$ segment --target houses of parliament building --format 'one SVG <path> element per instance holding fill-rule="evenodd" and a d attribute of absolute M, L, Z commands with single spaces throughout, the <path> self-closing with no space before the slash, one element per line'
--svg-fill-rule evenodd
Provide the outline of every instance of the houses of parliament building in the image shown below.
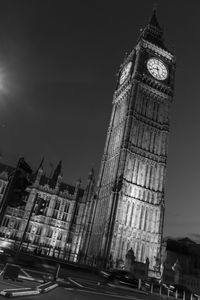
<path fill-rule="evenodd" d="M 157 20 L 156 12 L 154 11 L 148 23 L 140 33 L 135 47 L 125 58 L 119 69 L 116 87 L 113 98 L 113 106 L 99 175 L 96 187 L 93 170 L 89 173 L 86 187 L 82 189 L 80 180 L 73 186 L 63 183 L 62 178 L 61 161 L 50 179 L 45 176 L 42 164 L 35 175 L 33 183 L 27 190 L 28 194 L 25 207 L 7 207 L 0 229 L 1 243 L 6 243 L 11 246 L 22 237 L 34 201 L 39 206 L 39 201 L 44 200 L 44 206 L 40 215 L 33 210 L 24 239 L 23 248 L 32 251 L 36 249 L 43 254 L 73 261 L 96 262 L 100 259 L 104 261 L 112 260 L 115 267 L 119 261 L 124 262 L 127 252 L 132 248 L 136 261 L 143 262 L 148 258 L 150 267 L 152 270 L 160 257 L 165 204 L 165 186 L 169 131 L 169 114 L 174 92 L 175 62 L 174 54 L 166 47 L 163 36 L 163 31 Z M 0 165 L 0 194 L 3 195 L 12 168 L 5 165 Z"/>

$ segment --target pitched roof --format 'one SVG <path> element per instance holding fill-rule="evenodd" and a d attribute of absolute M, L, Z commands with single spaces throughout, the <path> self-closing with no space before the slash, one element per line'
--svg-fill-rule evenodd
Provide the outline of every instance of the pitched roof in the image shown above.
<path fill-rule="evenodd" d="M 159 24 L 157 19 L 156 10 L 154 10 L 152 15 L 148 23 L 144 29 L 142 31 L 139 37 L 139 40 L 142 39 L 146 40 L 153 44 L 166 50 L 166 48 L 164 44 L 163 31 L 163 30 Z"/>
<path fill-rule="evenodd" d="M 161 30 L 161 27 L 158 22 L 156 12 L 156 8 L 155 10 L 154 8 L 153 13 L 150 19 L 149 23 L 150 25 L 155 27 Z"/>

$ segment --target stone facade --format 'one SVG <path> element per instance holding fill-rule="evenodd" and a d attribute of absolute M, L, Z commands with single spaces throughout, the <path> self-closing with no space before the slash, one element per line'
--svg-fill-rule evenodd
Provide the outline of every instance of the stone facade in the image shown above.
<path fill-rule="evenodd" d="M 25 207 L 20 207 L 16 208 L 8 206 L 0 228 L 0 247 L 3 246 L 10 248 L 18 247 L 25 229 L 29 215 L 34 204 L 33 211 L 22 246 L 23 250 L 28 251 L 34 251 L 42 254 L 72 261 L 78 261 L 81 257 L 82 249 L 87 247 L 87 237 L 90 233 L 90 216 L 93 209 L 94 177 L 93 169 L 89 174 L 85 190 L 81 188 L 81 182 L 77 181 L 75 187 L 62 182 L 61 162 L 55 170 L 52 178 L 47 178 L 42 166 L 33 177 L 33 185 L 27 189 L 28 195 Z M 0 166 L 0 201 L 6 189 L 9 174 L 15 169 L 2 164 Z M 44 212 L 40 215 L 36 215 L 39 200 L 44 199 L 45 203 Z M 36 195 L 38 200 L 36 200 Z"/>
<path fill-rule="evenodd" d="M 163 41 L 163 33 L 158 23 L 155 12 L 149 22 L 141 33 L 136 46 L 126 58 L 120 67 L 116 88 L 113 99 L 113 107 L 102 160 L 97 189 L 97 197 L 96 210 L 88 255 L 94 255 L 106 264 L 111 256 L 117 267 L 119 262 L 125 261 L 127 251 L 132 248 L 138 262 L 144 262 L 149 258 L 150 268 L 155 268 L 160 255 L 163 226 L 164 208 L 164 198 L 169 130 L 169 112 L 173 97 L 174 87 L 175 57 L 166 48 Z M 167 74 L 166 78 L 159 79 L 151 75 L 147 68 L 147 61 L 152 58 L 164 64 Z"/>

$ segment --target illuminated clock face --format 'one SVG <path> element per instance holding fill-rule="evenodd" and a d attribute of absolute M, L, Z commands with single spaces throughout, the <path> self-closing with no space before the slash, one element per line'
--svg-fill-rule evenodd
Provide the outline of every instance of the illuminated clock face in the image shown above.
<path fill-rule="evenodd" d="M 127 65 L 126 64 L 122 70 L 120 78 L 120 84 L 122 84 L 125 80 L 129 74 L 132 64 L 132 62 L 129 62 Z"/>
<path fill-rule="evenodd" d="M 168 71 L 165 65 L 162 61 L 155 58 L 152 58 L 148 60 L 147 64 L 147 68 L 151 75 L 155 78 L 159 80 L 164 80 L 166 79 L 168 75 Z"/>

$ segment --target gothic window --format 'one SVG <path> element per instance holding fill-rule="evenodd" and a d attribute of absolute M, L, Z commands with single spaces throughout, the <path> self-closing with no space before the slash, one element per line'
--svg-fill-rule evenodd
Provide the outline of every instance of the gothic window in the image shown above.
<path fill-rule="evenodd" d="M 168 123 L 169 119 L 169 103 L 166 103 L 165 106 L 165 111 L 164 109 L 165 115 L 164 113 L 165 117 L 164 119 L 165 123 Z"/>
<path fill-rule="evenodd" d="M 125 243 L 123 239 L 121 247 L 121 255 L 123 255 L 124 243 Z"/>
<path fill-rule="evenodd" d="M 154 149 L 153 150 L 155 154 L 157 154 L 157 150 L 159 142 L 158 137 L 158 133 L 159 132 L 155 131 L 154 140 Z"/>
<path fill-rule="evenodd" d="M 152 119 L 153 117 L 153 104 L 154 104 L 152 100 L 149 98 L 148 101 L 148 105 L 149 103 L 148 108 L 148 117 Z"/>
<path fill-rule="evenodd" d="M 145 262 L 145 257 L 144 259 L 145 251 L 145 247 L 143 243 L 141 246 L 141 257 L 140 258 L 141 262 Z"/>
<path fill-rule="evenodd" d="M 55 210 L 59 210 L 60 206 L 60 200 L 56 199 L 55 204 L 54 210 L 55 208 Z"/>
<path fill-rule="evenodd" d="M 141 199 L 142 192 L 139 188 L 138 197 L 138 199 Z"/>
<path fill-rule="evenodd" d="M 128 239 L 127 243 L 126 254 L 129 250 L 130 248 L 130 241 Z"/>
<path fill-rule="evenodd" d="M 142 109 L 142 113 L 145 117 L 146 113 L 146 110 L 147 100 L 144 94 L 143 98 Z"/>
<path fill-rule="evenodd" d="M 150 232 L 151 232 L 152 226 L 152 220 L 153 212 L 151 208 L 149 211 L 149 216 L 148 225 L 148 229 L 146 229 Z"/>
<path fill-rule="evenodd" d="M 142 125 L 140 123 L 139 126 L 139 131 L 138 138 L 138 142 L 137 146 L 140 147 L 142 146 L 142 138 L 144 129 Z"/>
<path fill-rule="evenodd" d="M 148 210 L 149 212 L 148 208 L 146 208 L 145 213 L 145 218 L 144 227 L 144 231 L 148 230 L 147 229 L 148 221 Z"/>
<path fill-rule="evenodd" d="M 130 138 L 131 142 L 135 145 L 138 145 L 139 128 L 138 122 L 135 121 L 133 124 L 132 134 Z"/>
<path fill-rule="evenodd" d="M 144 95 L 141 91 L 140 93 L 139 102 L 140 102 L 139 109 L 139 113 L 142 114 L 143 105 L 144 99 Z"/>
<path fill-rule="evenodd" d="M 121 105 L 117 104 L 115 115 L 114 120 L 114 126 L 112 127 L 115 127 L 119 124 L 120 120 L 120 106 Z"/>
<path fill-rule="evenodd" d="M 17 233 L 16 232 L 12 232 L 11 235 L 11 239 L 15 239 L 17 235 Z"/>
<path fill-rule="evenodd" d="M 156 102 L 154 102 L 153 111 L 153 118 L 155 122 L 157 119 L 157 111 L 158 103 Z"/>
<path fill-rule="evenodd" d="M 146 167 L 145 163 L 142 163 L 141 178 L 141 185 L 144 186 L 145 185 L 145 181 L 146 175 L 145 177 L 146 173 Z"/>
<path fill-rule="evenodd" d="M 143 194 L 143 201 L 146 201 L 146 193 L 144 189 Z"/>
<path fill-rule="evenodd" d="M 144 208 L 145 207 L 141 206 L 140 218 L 139 221 L 140 219 L 139 224 L 139 229 L 142 229 L 142 225 L 144 216 Z"/>
<path fill-rule="evenodd" d="M 155 232 L 155 227 L 157 214 L 157 210 L 155 210 L 153 211 L 152 222 L 152 232 Z"/>
<path fill-rule="evenodd" d="M 46 236 L 50 238 L 52 237 L 53 233 L 53 232 L 52 228 L 48 228 L 48 230 Z"/>
<path fill-rule="evenodd" d="M 128 202 L 127 207 L 126 214 L 125 225 L 127 225 L 128 217 L 129 208 L 130 204 Z"/>
<path fill-rule="evenodd" d="M 160 123 L 164 123 L 163 122 L 164 117 L 163 119 L 164 114 L 163 116 L 164 112 L 164 107 L 162 103 L 160 103 L 158 113 L 158 120 Z"/>
<path fill-rule="evenodd" d="M 159 232 L 160 216 L 160 211 L 157 211 L 156 219 L 156 223 L 155 228 L 156 228 L 156 232 Z"/>
<path fill-rule="evenodd" d="M 147 192 L 147 202 L 150 203 L 150 192 Z"/>
<path fill-rule="evenodd" d="M 146 164 L 145 176 L 144 185 L 146 187 L 148 187 L 148 180 L 149 170 L 149 166 L 150 165 Z M 148 198 L 148 193 L 147 196 Z"/>
<path fill-rule="evenodd" d="M 57 219 L 58 211 L 54 210 L 52 216 L 52 218 Z"/>
<path fill-rule="evenodd" d="M 141 208 L 139 204 L 137 205 L 137 209 L 135 221 L 135 227 L 138 228 L 139 226 L 139 224 L 138 224 L 140 220 L 139 219 Z"/>
<path fill-rule="evenodd" d="M 136 183 L 137 179 L 137 173 L 138 165 L 138 161 L 135 157 L 134 162 L 133 170 L 132 181 L 134 183 Z"/>
<path fill-rule="evenodd" d="M 58 232 L 57 240 L 62 240 L 62 231 L 61 230 L 59 231 Z"/>
<path fill-rule="evenodd" d="M 154 140 L 154 132 L 152 129 L 150 132 L 150 140 L 149 151 L 152 152 L 153 152 Z"/>
<path fill-rule="evenodd" d="M 131 180 L 134 184 L 135 180 L 134 179 L 134 175 L 135 171 L 134 173 L 136 161 L 134 157 L 134 160 L 132 157 L 132 169 L 130 171 L 130 182 Z"/>
<path fill-rule="evenodd" d="M 9 218 L 7 217 L 5 217 L 3 221 L 2 226 L 7 227 L 9 222 Z"/>
<path fill-rule="evenodd" d="M 20 222 L 18 222 L 16 221 L 14 225 L 14 229 L 19 230 Z"/>
<path fill-rule="evenodd" d="M 34 244 L 39 244 L 40 237 L 39 236 L 35 236 L 34 240 Z"/>
<path fill-rule="evenodd" d="M 167 150 L 167 137 L 168 139 L 167 133 L 162 133 L 161 148 L 161 153 L 162 155 L 166 155 L 167 153 L 166 154 Z"/>
<path fill-rule="evenodd" d="M 70 212 L 69 211 L 70 204 L 67 202 L 65 206 L 64 211 L 66 213 Z"/>
<path fill-rule="evenodd" d="M 41 235 L 42 227 L 38 227 L 37 229 L 37 233 L 35 234 L 40 235 Z"/>
<path fill-rule="evenodd" d="M 132 221 L 133 217 L 134 207 L 134 203 L 132 203 L 132 208 L 129 222 L 129 226 L 131 226 Z"/>
<path fill-rule="evenodd" d="M 135 251 L 136 255 L 136 260 L 139 260 L 140 248 L 140 243 L 137 242 L 136 245 L 136 253 Z"/>
<path fill-rule="evenodd" d="M 152 186 L 153 180 L 153 166 L 150 166 L 150 171 L 149 182 L 149 186 L 152 190 L 152 188 L 153 184 Z"/>
<path fill-rule="evenodd" d="M 51 198 L 52 197 L 48 196 L 46 198 L 46 207 L 48 208 Z"/>
<path fill-rule="evenodd" d="M 158 190 L 161 191 L 162 191 L 163 178 L 164 174 L 164 168 L 165 167 L 161 166 L 160 165 L 159 170 L 158 185 Z"/>
<path fill-rule="evenodd" d="M 138 95 L 136 102 L 136 106 L 135 107 L 137 112 L 140 113 L 141 112 L 141 108 L 142 96 L 141 92 L 139 92 Z"/>
<path fill-rule="evenodd" d="M 136 183 L 139 184 L 140 184 L 140 173 L 141 167 L 141 163 L 142 162 L 138 161 L 138 165 L 136 179 Z"/>
<path fill-rule="evenodd" d="M 146 95 L 147 100 L 146 111 L 146 115 L 149 119 L 149 110 L 150 100 Z"/>

